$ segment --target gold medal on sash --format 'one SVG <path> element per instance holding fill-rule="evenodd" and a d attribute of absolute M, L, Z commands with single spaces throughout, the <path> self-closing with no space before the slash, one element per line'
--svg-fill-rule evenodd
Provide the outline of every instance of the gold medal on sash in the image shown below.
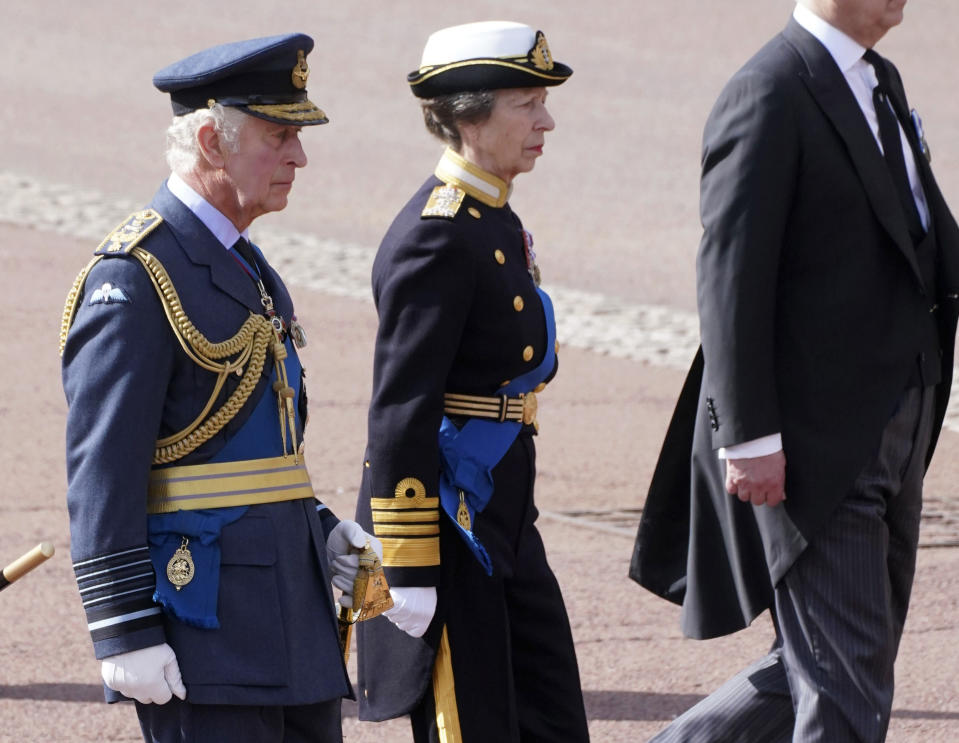
<path fill-rule="evenodd" d="M 461 489 L 459 492 L 459 505 L 457 511 L 456 518 L 459 525 L 467 532 L 471 530 L 471 519 L 465 500 L 465 494 Z"/>
<path fill-rule="evenodd" d="M 168 579 L 175 587 L 178 592 L 183 587 L 191 582 L 195 573 L 195 567 L 191 552 L 188 550 L 189 539 L 183 536 L 181 545 L 174 553 L 168 562 L 166 568 L 166 574 Z"/>

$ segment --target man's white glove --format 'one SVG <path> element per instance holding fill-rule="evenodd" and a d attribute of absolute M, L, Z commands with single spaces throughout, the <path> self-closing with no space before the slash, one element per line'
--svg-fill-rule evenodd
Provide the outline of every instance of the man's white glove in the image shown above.
<path fill-rule="evenodd" d="M 384 612 L 384 616 L 401 630 L 415 638 L 421 637 L 428 627 L 436 610 L 437 598 L 437 592 L 435 587 L 394 587 L 389 590 L 394 603 L 394 607 Z"/>
<path fill-rule="evenodd" d="M 174 651 L 167 643 L 106 657 L 101 663 L 101 675 L 104 682 L 109 688 L 144 704 L 166 704 L 174 694 L 183 701 L 186 697 L 186 689 L 182 681 L 181 674 Z"/>
<path fill-rule="evenodd" d="M 360 553 L 368 542 L 381 561 L 383 553 L 381 541 L 366 532 L 355 521 L 345 520 L 339 522 L 331 531 L 326 542 L 327 556 L 331 571 L 331 584 L 343 592 L 338 601 L 343 607 L 351 608 L 353 603 L 353 586 L 359 567 Z"/>

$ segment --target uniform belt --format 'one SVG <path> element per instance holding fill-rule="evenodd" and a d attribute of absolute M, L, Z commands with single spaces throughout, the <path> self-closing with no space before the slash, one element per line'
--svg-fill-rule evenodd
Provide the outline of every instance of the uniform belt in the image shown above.
<path fill-rule="evenodd" d="M 506 395 L 490 396 L 444 393 L 444 411 L 446 415 L 463 416 L 496 420 L 500 422 L 509 421 L 531 424 L 536 422 L 537 400 L 534 391 L 512 397 Z"/>
<path fill-rule="evenodd" d="M 169 513 L 179 510 L 189 510 L 251 505 L 315 497 L 302 455 L 295 462 L 292 456 L 282 457 L 179 466 L 151 470 L 148 491 L 147 513 L 152 514 Z"/>

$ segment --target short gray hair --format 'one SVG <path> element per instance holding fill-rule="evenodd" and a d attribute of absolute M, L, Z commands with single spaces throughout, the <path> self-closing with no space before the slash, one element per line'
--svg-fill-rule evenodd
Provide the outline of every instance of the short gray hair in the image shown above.
<path fill-rule="evenodd" d="M 248 116 L 238 109 L 217 103 L 208 109 L 200 109 L 188 114 L 175 117 L 166 132 L 166 159 L 171 171 L 181 174 L 189 172 L 196 166 L 200 154 L 196 136 L 197 130 L 211 122 L 229 151 L 235 152 L 238 146 L 239 134 Z"/>
<path fill-rule="evenodd" d="M 481 123 L 487 120 L 492 112 L 496 96 L 494 90 L 481 90 L 443 95 L 421 101 L 425 124 L 428 131 L 457 151 L 461 149 L 462 141 L 458 124 L 463 123 Z"/>

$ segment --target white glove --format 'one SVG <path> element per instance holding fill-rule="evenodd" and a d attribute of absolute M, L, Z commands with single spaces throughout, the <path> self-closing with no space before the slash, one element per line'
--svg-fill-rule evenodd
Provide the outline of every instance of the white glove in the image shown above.
<path fill-rule="evenodd" d="M 186 689 L 182 681 L 181 674 L 174 651 L 167 643 L 106 657 L 101 663 L 101 676 L 104 682 L 109 688 L 144 704 L 166 704 L 174 694 L 183 701 L 186 697 Z"/>
<path fill-rule="evenodd" d="M 353 601 L 353 586 L 359 567 L 360 553 L 368 542 L 381 561 L 383 553 L 381 541 L 367 533 L 355 521 L 345 520 L 338 523 L 331 531 L 326 542 L 327 556 L 331 571 L 331 584 L 343 592 L 338 601 L 343 607 L 351 608 Z"/>
<path fill-rule="evenodd" d="M 392 587 L 390 591 L 394 604 L 393 608 L 382 613 L 398 628 L 415 638 L 421 637 L 428 627 L 436 610 L 437 598 L 437 592 L 435 587 Z"/>

